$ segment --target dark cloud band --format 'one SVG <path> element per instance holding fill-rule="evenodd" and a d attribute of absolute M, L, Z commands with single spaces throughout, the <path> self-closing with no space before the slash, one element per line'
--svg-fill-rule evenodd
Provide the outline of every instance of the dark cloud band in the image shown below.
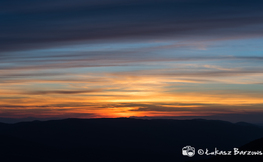
<path fill-rule="evenodd" d="M 0 17 L 1 21 L 0 32 L 0 50 L 14 50 L 24 48 L 36 48 L 42 46 L 53 46 L 68 42 L 101 40 L 135 38 L 140 39 L 155 36 L 161 36 L 166 37 L 172 35 L 176 37 L 190 36 L 214 36 L 212 37 L 235 35 L 257 35 L 262 33 L 258 26 L 262 25 L 263 10 L 262 12 L 263 2 L 258 0 L 246 1 L 248 0 L 235 0 L 231 1 L 227 0 L 216 0 L 212 1 L 208 0 L 188 0 L 184 1 L 160 0 L 155 0 L 151 1 L 147 0 L 137 1 L 138 0 L 120 1 L 106 1 L 96 2 L 92 0 L 87 1 L 79 0 L 73 2 L 56 0 L 54 1 L 43 1 L 45 0 L 23 2 L 19 1 L 12 1 L 12 3 L 6 0 L 1 0 L 1 8 Z"/>

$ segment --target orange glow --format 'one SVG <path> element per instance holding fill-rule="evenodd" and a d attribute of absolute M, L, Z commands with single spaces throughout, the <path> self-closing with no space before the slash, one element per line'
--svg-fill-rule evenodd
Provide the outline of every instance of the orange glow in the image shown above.
<path fill-rule="evenodd" d="M 204 91 L 184 91 L 180 90 L 181 86 L 187 84 L 192 81 L 185 81 L 177 78 L 169 77 L 158 77 L 154 78 L 149 76 L 134 76 L 124 75 L 108 74 L 105 76 L 100 76 L 103 80 L 81 75 L 76 77 L 80 81 L 54 81 L 50 80 L 46 81 L 40 80 L 29 80 L 19 84 L 14 83 L 6 84 L 0 91 L 0 97 L 1 113 L 13 116 L 21 116 L 25 117 L 29 116 L 48 117 L 56 116 L 77 117 L 86 117 L 90 118 L 99 117 L 108 117 L 112 118 L 138 116 L 136 117 L 151 116 L 200 116 L 224 113 L 229 113 L 247 111 L 259 111 L 258 105 L 263 104 L 263 97 L 261 93 L 241 93 L 238 91 L 216 90 Z M 64 86 L 62 90 L 53 90 L 52 84 Z M 92 90 L 91 87 L 100 87 Z M 167 88 L 167 86 L 173 86 L 173 88 Z"/>

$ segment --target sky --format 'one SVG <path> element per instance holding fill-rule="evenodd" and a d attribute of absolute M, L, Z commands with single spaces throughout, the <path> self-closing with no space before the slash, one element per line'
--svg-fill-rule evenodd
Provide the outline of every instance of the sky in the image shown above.
<path fill-rule="evenodd" d="M 17 0 L 0 0 L 0 118 L 109 118 L 124 117 L 159 118 L 203 118 L 253 122 L 263 122 L 263 52 L 263 1 L 259 0 L 127 0 L 31 0 L 24 1 Z"/>

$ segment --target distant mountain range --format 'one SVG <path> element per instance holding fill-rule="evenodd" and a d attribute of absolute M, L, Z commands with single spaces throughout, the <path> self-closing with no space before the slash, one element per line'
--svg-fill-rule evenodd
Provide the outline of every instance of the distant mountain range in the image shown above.
<path fill-rule="evenodd" d="M 125 162 L 156 161 L 161 162 L 198 160 L 212 157 L 210 156 L 203 156 L 197 155 L 193 157 L 182 156 L 182 147 L 189 145 L 197 148 L 205 148 L 212 149 L 216 147 L 222 150 L 229 150 L 241 146 L 258 149 L 262 148 L 252 143 L 245 145 L 247 143 L 263 137 L 263 128 L 249 123 L 232 123 L 223 121 L 195 119 L 196 120 L 173 120 L 159 119 L 149 120 L 125 118 L 119 118 L 115 119 L 71 119 L 42 121 L 24 122 L 13 124 L 0 123 L 0 158 L 3 161 L 27 161 L 72 162 L 84 161 L 87 162 Z"/>

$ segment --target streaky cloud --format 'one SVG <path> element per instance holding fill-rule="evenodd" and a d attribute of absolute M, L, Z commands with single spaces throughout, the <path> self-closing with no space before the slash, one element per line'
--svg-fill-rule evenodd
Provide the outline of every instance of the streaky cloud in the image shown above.
<path fill-rule="evenodd" d="M 199 1 L 195 0 L 178 1 L 166 0 L 155 0 L 151 1 L 147 0 L 111 1 L 96 2 L 92 0 L 86 1 L 79 0 L 73 3 L 69 1 L 62 1 L 56 0 L 49 3 L 43 0 L 35 1 L 29 1 L 21 3 L 21 1 L 15 1 L 11 3 L 6 0 L 1 0 L 1 9 L 0 18 L 3 23 L 0 28 L 0 47 L 1 51 L 10 50 L 27 49 L 58 45 L 80 41 L 91 41 L 121 39 L 142 39 L 159 36 L 168 37 L 172 36 L 177 38 L 190 36 L 205 37 L 225 37 L 231 35 L 247 35 L 256 36 L 261 35 L 262 21 L 263 14 L 262 9 L 263 4 L 262 1 L 256 0 L 249 1 L 245 0 L 216 0 L 212 1 L 208 0 Z"/>
<path fill-rule="evenodd" d="M 59 90 L 43 91 L 35 91 L 27 92 L 24 94 L 35 95 L 41 95 L 56 94 L 66 94 L 64 95 L 71 94 L 78 94 L 89 93 L 100 92 L 103 90 L 99 89 L 92 89 L 90 90 Z"/>

